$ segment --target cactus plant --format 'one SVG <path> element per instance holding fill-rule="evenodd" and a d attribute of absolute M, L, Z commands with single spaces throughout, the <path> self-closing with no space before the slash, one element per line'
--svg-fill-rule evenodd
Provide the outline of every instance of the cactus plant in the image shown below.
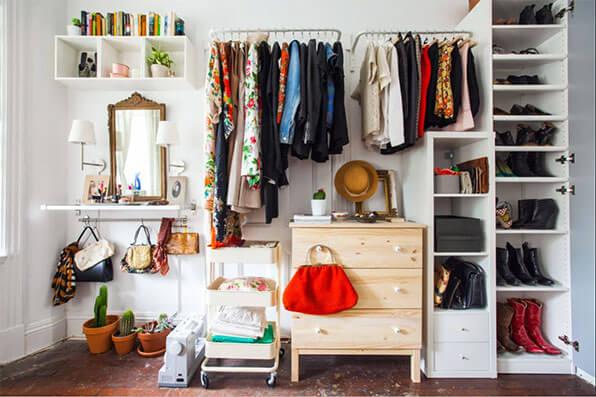
<path fill-rule="evenodd" d="M 123 337 L 129 335 L 133 332 L 135 317 L 134 318 L 134 313 L 129 309 L 123 313 L 121 318 L 120 321 L 119 332 L 119 336 Z"/>
<path fill-rule="evenodd" d="M 100 288 L 99 294 L 96 298 L 94 306 L 94 316 L 95 324 L 94 322 L 96 328 L 105 326 L 106 324 L 107 305 L 108 299 L 108 295 L 107 286 L 103 285 Z"/>
<path fill-rule="evenodd" d="M 316 200 L 325 200 L 326 198 L 326 194 L 324 190 L 322 188 L 313 194 L 313 199 Z"/>

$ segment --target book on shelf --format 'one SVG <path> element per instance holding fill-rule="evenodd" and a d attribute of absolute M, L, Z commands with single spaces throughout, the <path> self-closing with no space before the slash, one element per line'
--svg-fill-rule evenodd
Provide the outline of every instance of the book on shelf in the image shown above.
<path fill-rule="evenodd" d="M 172 11 L 165 15 L 153 12 L 145 14 L 134 14 L 121 11 L 109 12 L 104 15 L 99 12 L 90 12 L 83 10 L 81 12 L 81 34 L 88 36 L 178 36 L 185 35 L 184 28 L 184 20 L 178 16 Z"/>
<path fill-rule="evenodd" d="M 306 214 L 295 214 L 293 218 L 293 222 L 297 223 L 318 224 L 329 224 L 333 221 L 331 215 L 326 215 L 318 216 Z"/>

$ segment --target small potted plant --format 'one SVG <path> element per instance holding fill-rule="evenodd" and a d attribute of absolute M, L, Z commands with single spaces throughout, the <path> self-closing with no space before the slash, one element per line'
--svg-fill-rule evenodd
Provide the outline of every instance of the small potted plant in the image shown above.
<path fill-rule="evenodd" d="M 152 77 L 168 77 L 172 74 L 170 68 L 174 63 L 169 54 L 152 46 L 151 55 L 147 57 L 147 62 L 149 63 Z"/>
<path fill-rule="evenodd" d="M 67 34 L 70 36 L 80 36 L 81 34 L 81 23 L 80 19 L 76 18 L 72 18 L 71 23 L 71 25 L 67 25 Z"/>
<path fill-rule="evenodd" d="M 134 326 L 135 319 L 133 311 L 129 309 L 122 314 L 119 325 L 119 329 L 114 332 L 112 336 L 112 341 L 114 344 L 115 349 L 118 355 L 122 356 L 127 354 L 134 349 L 136 340 L 136 334 Z"/>
<path fill-rule="evenodd" d="M 320 189 L 313 194 L 313 198 L 311 201 L 312 216 L 321 216 L 326 215 L 327 207 L 326 193 L 325 193 L 324 189 Z"/>
<path fill-rule="evenodd" d="M 146 357 L 155 357 L 164 353 L 166 349 L 166 339 L 168 335 L 174 327 L 174 325 L 165 313 L 161 313 L 157 321 L 152 321 L 145 324 L 140 328 L 135 329 L 138 333 L 138 338 L 141 344 L 137 350 L 140 355 Z"/>
<path fill-rule="evenodd" d="M 118 316 L 114 315 L 107 315 L 107 309 L 108 295 L 107 286 L 103 285 L 100 288 L 99 294 L 96 298 L 94 306 L 94 318 L 87 320 L 83 325 L 83 332 L 86 337 L 89 351 L 94 354 L 103 353 L 109 351 L 112 345 L 111 337 L 118 326 Z"/>

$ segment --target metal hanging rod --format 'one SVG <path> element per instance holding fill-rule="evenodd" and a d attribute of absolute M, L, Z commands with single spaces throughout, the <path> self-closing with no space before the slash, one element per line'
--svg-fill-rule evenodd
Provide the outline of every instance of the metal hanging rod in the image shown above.
<path fill-rule="evenodd" d="M 79 222 L 88 223 L 118 222 L 142 222 L 140 223 L 149 222 L 161 222 L 162 218 L 93 218 L 86 216 L 78 219 Z M 175 223 L 182 224 L 188 224 L 188 217 L 186 216 L 177 218 L 173 218 Z"/>
<path fill-rule="evenodd" d="M 355 34 L 351 48 L 352 55 L 354 53 L 360 38 L 363 36 L 375 36 L 396 35 L 401 33 L 406 34 L 410 32 L 413 34 L 424 35 L 467 35 L 472 37 L 473 33 L 469 31 L 461 31 L 456 30 L 452 31 L 362 31 Z"/>
<path fill-rule="evenodd" d="M 300 28 L 292 29 L 287 28 L 271 29 L 265 29 L 258 28 L 254 29 L 213 29 L 209 31 L 209 38 L 212 40 L 217 39 L 220 35 L 224 35 L 229 34 L 230 36 L 235 34 L 264 33 L 298 33 L 302 34 L 309 33 L 330 33 L 336 35 L 336 40 L 340 40 L 342 34 L 340 30 L 336 29 L 325 29 L 327 28 L 319 29 Z"/>

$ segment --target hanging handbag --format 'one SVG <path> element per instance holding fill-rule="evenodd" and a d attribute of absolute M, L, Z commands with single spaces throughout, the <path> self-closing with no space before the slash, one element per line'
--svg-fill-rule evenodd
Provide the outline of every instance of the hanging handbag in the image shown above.
<path fill-rule="evenodd" d="M 168 255 L 193 255 L 199 253 L 199 234 L 194 232 L 189 232 L 185 230 L 184 232 L 176 232 L 172 233 L 166 245 L 166 250 Z"/>
<path fill-rule="evenodd" d="M 61 250 L 55 274 L 52 280 L 51 286 L 54 291 L 52 301 L 52 305 L 57 306 L 66 303 L 75 296 L 76 288 L 75 270 L 74 259 L 75 254 L 78 250 L 78 242 L 73 242 Z"/>
<path fill-rule="evenodd" d="M 137 229 L 134 236 L 134 240 L 128 248 L 124 256 L 121 261 L 121 269 L 130 273 L 153 273 L 157 272 L 153 259 L 153 251 L 156 247 L 151 244 L 150 233 L 148 229 L 145 225 L 140 225 Z M 138 237 L 141 230 L 143 230 L 146 238 L 147 244 L 137 244 Z"/>
<path fill-rule="evenodd" d="M 78 247 L 81 240 L 87 231 L 90 231 L 95 240 L 93 243 L 76 252 L 74 258 L 75 264 L 74 269 L 77 282 L 107 282 L 113 280 L 113 267 L 111 258 L 114 253 L 114 247 L 110 242 L 104 239 L 99 239 L 97 235 L 90 226 L 85 226 L 76 242 Z"/>
<path fill-rule="evenodd" d="M 299 267 L 286 288 L 283 295 L 283 303 L 285 308 L 290 311 L 318 315 L 331 314 L 352 308 L 358 303 L 358 296 L 342 267 L 337 263 L 331 249 L 325 246 L 319 245 L 310 248 L 307 253 L 305 265 Z M 326 251 L 330 258 L 330 264 L 321 264 L 311 265 L 312 254 L 315 249 L 319 252 Z"/>
<path fill-rule="evenodd" d="M 448 257 L 443 265 L 450 271 L 449 281 L 440 306 L 445 309 L 459 309 L 484 308 L 487 302 L 485 280 L 485 271 L 479 266 L 470 262 L 460 260 L 454 257 Z"/>

